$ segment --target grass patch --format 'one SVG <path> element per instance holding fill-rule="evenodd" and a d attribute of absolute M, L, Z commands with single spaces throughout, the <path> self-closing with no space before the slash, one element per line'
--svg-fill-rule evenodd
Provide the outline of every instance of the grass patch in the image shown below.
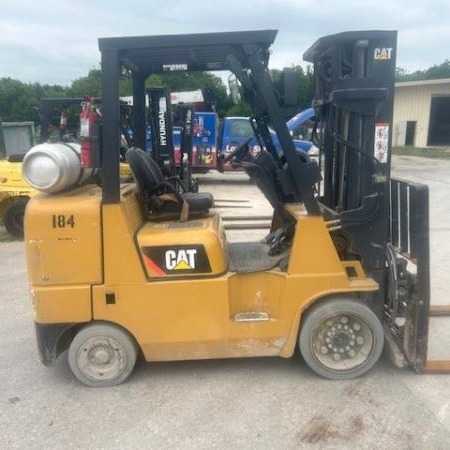
<path fill-rule="evenodd" d="M 429 147 L 425 148 L 413 147 L 393 147 L 393 154 L 397 155 L 414 156 L 439 159 L 450 159 L 450 149 L 446 148 L 435 148 Z"/>

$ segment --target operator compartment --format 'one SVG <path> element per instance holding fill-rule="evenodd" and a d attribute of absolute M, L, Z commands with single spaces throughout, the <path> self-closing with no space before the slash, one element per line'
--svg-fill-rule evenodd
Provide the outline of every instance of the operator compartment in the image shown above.
<path fill-rule="evenodd" d="M 137 241 L 143 266 L 149 279 L 161 278 L 166 277 L 171 279 L 175 277 L 182 278 L 200 276 L 218 276 L 226 272 L 228 268 L 228 256 L 226 250 L 226 241 L 224 229 L 220 217 L 216 214 L 210 214 L 184 222 L 164 221 L 149 221 L 137 232 Z"/>

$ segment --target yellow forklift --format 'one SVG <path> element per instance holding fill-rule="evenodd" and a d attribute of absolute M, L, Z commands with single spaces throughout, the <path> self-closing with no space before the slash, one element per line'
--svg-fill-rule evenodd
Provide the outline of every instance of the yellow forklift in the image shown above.
<path fill-rule="evenodd" d="M 7 232 L 16 237 L 23 237 L 23 218 L 26 205 L 29 198 L 37 192 L 24 181 L 21 175 L 21 162 L 23 158 L 23 153 L 31 147 L 34 143 L 34 124 L 31 122 L 21 122 L 3 123 L 0 117 L 0 222 L 4 225 Z M 10 140 L 8 147 L 12 147 L 13 153 L 9 154 L 7 150 L 7 141 L 5 128 L 17 138 Z M 24 133 L 19 133 L 16 136 L 14 130 L 28 130 Z M 15 148 L 17 144 L 19 148 Z"/>
<path fill-rule="evenodd" d="M 45 366 L 51 364 L 66 349 L 70 368 L 79 381 L 90 386 L 111 386 L 123 382 L 131 373 L 139 355 L 148 361 L 275 356 L 290 358 L 298 347 L 306 364 L 319 375 L 331 379 L 349 379 L 365 374 L 378 360 L 386 338 L 416 371 L 425 371 L 429 299 L 427 188 L 390 179 L 392 115 L 396 46 L 396 31 L 347 32 L 319 39 L 304 55 L 314 66 L 316 122 L 316 142 L 322 150 L 323 180 L 317 163 L 295 149 L 278 101 L 289 101 L 289 85 L 279 97 L 273 90 L 268 68 L 270 49 L 277 32 L 270 30 L 180 35 L 104 38 L 99 39 L 102 65 L 102 123 L 85 130 L 93 139 L 84 149 L 82 163 L 100 169 L 101 185 L 65 186 L 61 192 L 37 195 L 28 202 L 25 219 L 25 239 L 29 282 L 40 355 Z M 146 101 L 145 81 L 150 74 L 176 70 L 231 70 L 239 81 L 245 98 L 253 108 L 252 124 L 263 150 L 254 156 L 243 143 L 228 157 L 232 163 L 241 166 L 269 200 L 274 209 L 270 233 L 262 242 L 228 243 L 220 215 L 214 211 L 212 196 L 206 193 L 179 193 L 161 172 L 149 153 L 145 152 Z M 133 81 L 133 120 L 134 146 L 125 153 L 136 182 L 121 185 L 119 174 L 119 76 L 127 70 Z M 30 182 L 58 171 L 41 153 L 24 169 Z M 283 153 L 274 146 L 268 126 L 277 134 Z"/>

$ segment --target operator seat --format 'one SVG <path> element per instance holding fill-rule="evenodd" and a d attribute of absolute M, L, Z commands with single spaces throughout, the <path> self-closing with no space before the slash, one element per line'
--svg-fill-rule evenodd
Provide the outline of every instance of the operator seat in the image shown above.
<path fill-rule="evenodd" d="M 126 153 L 126 157 L 138 186 L 141 197 L 145 206 L 153 217 L 160 218 L 179 216 L 181 221 L 187 220 L 188 216 L 193 215 L 206 213 L 209 209 L 213 207 L 213 196 L 209 193 L 184 193 L 180 194 L 170 180 L 166 180 L 161 170 L 150 154 L 137 147 L 130 147 Z"/>

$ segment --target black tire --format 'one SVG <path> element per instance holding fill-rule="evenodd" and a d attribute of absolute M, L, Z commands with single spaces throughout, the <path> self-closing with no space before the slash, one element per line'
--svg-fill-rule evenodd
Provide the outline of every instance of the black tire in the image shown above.
<path fill-rule="evenodd" d="M 302 322 L 299 337 L 299 348 L 304 360 L 311 369 L 322 377 L 334 380 L 343 380 L 355 378 L 365 373 L 372 368 L 379 358 L 383 349 L 384 339 L 383 328 L 379 319 L 369 307 L 358 300 L 339 298 L 333 298 L 314 305 L 306 312 Z"/>
<path fill-rule="evenodd" d="M 68 360 L 70 368 L 76 378 L 84 384 L 91 387 L 102 387 L 118 385 L 126 380 L 132 372 L 136 362 L 138 351 L 134 339 L 124 330 L 112 324 L 102 323 L 92 323 L 81 329 L 74 338 L 70 345 L 68 353 Z"/>
<path fill-rule="evenodd" d="M 10 234 L 16 237 L 24 237 L 24 216 L 26 205 L 29 199 L 27 198 L 21 197 L 9 203 L 6 207 L 4 211 L 3 217 L 3 221 L 6 229 Z"/>

